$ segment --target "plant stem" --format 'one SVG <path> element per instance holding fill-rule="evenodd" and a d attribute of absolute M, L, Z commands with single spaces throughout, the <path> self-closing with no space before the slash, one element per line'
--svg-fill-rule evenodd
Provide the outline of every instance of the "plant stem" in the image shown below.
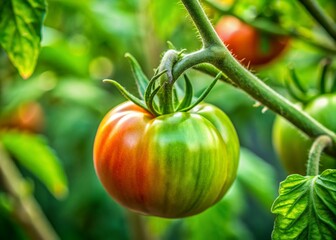
<path fill-rule="evenodd" d="M 242 22 L 249 25 L 258 30 L 266 33 L 276 35 L 287 36 L 301 40 L 310 45 L 320 49 L 329 53 L 336 53 L 336 47 L 331 43 L 321 39 L 314 39 L 308 34 L 304 32 L 303 28 L 296 27 L 296 28 L 287 29 L 276 23 L 274 23 L 265 18 L 259 19 L 248 20 L 235 13 L 231 7 L 229 9 L 221 7 L 221 5 L 217 3 L 212 1 L 206 0 L 205 3 L 214 8 L 222 14 L 227 15 L 233 16 L 238 19 Z"/>
<path fill-rule="evenodd" d="M 311 15 L 326 31 L 334 40 L 336 43 L 336 24 L 324 11 L 318 3 L 314 0 L 299 0 L 299 1 L 306 9 Z"/>
<path fill-rule="evenodd" d="M 232 80 L 234 84 L 246 92 L 256 100 L 271 110 L 281 115 L 304 132 L 310 137 L 315 138 L 320 135 L 326 135 L 330 136 L 333 142 L 333 149 L 328 150 L 332 155 L 336 157 L 336 134 L 332 131 L 325 127 L 306 113 L 296 108 L 295 105 L 268 86 L 239 63 L 230 53 L 217 36 L 212 40 L 205 36 L 204 44 L 211 41 L 212 45 L 208 45 L 208 47 L 193 53 L 185 55 L 185 57 L 174 66 L 174 78 L 176 78 L 186 70 L 191 67 L 205 62 L 213 64 L 216 67 Z M 212 36 L 212 35 L 216 34 L 210 22 L 203 19 L 207 17 L 198 1 L 181 0 L 193 19 L 197 27 L 200 31 L 202 38 L 204 33 L 207 33 Z"/>
<path fill-rule="evenodd" d="M 159 72 L 167 71 L 166 74 L 161 75 L 161 80 L 160 84 L 164 87 L 159 95 L 160 103 L 161 108 L 162 106 L 162 114 L 165 114 L 174 112 L 173 95 L 173 86 L 174 82 L 173 73 L 172 71 L 175 63 L 177 62 L 179 57 L 179 53 L 177 51 L 173 50 L 168 50 L 164 55 L 161 61 L 161 63 L 159 67 Z"/>
<path fill-rule="evenodd" d="M 308 162 L 307 169 L 307 175 L 310 176 L 315 176 L 319 174 L 319 168 L 320 158 L 323 151 L 326 147 L 330 146 L 332 142 L 329 136 L 323 135 L 321 135 L 315 140 L 309 152 Z"/>
<path fill-rule="evenodd" d="M 202 41 L 203 45 L 204 48 L 208 48 L 209 46 L 216 45 L 220 44 L 223 45 L 220 39 L 216 33 L 217 32 L 213 31 L 212 26 L 210 21 L 207 17 L 203 9 L 200 5 L 198 0 L 182 0 L 182 2 L 189 13 L 201 36 Z"/>
<path fill-rule="evenodd" d="M 27 188 L 24 188 L 25 181 L 16 167 L 0 143 L 0 181 L 2 181 L 4 186 L 6 190 L 13 200 L 13 215 L 29 236 L 31 239 L 42 240 L 48 239 L 49 240 L 55 240 L 59 238 L 54 230 L 41 210 L 39 205 L 34 198 L 28 191 L 27 193 Z"/>

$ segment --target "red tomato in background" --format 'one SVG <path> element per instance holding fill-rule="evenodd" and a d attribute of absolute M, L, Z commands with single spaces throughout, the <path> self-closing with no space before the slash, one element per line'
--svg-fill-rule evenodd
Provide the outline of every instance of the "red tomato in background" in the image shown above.
<path fill-rule="evenodd" d="M 0 127 L 3 128 L 12 128 L 26 131 L 35 132 L 41 132 L 44 126 L 44 112 L 41 105 L 37 102 L 32 101 L 34 102 L 31 102 L 25 103 L 19 106 L 9 117 L 5 118 L 2 120 L 0 120 Z"/>
<path fill-rule="evenodd" d="M 273 35 L 262 33 L 253 27 L 240 21 L 240 20 L 232 16 L 226 16 L 221 18 L 215 27 L 215 29 L 218 35 L 224 43 L 236 58 L 238 60 L 243 64 L 247 66 L 258 66 L 266 64 L 279 57 L 289 43 L 289 39 L 288 37 Z"/>

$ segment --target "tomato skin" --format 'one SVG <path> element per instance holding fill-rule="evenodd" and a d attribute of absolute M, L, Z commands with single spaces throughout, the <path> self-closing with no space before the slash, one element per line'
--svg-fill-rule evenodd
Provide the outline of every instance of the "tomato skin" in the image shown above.
<path fill-rule="evenodd" d="M 312 140 L 302 133 L 286 120 L 280 117 L 277 117 L 274 124 L 273 131 L 273 142 L 275 150 L 279 157 L 284 167 L 290 174 L 297 173 L 304 175 L 306 174 L 306 168 L 309 150 L 313 142 Z M 336 119 L 335 115 L 336 111 L 336 95 L 332 94 L 325 94 L 315 99 L 306 105 L 303 110 L 314 118 L 326 127 L 335 132 L 336 132 Z M 322 155 L 320 162 L 320 172 L 326 169 L 336 169 L 336 159 L 333 158 L 327 155 Z"/>
<path fill-rule="evenodd" d="M 238 165 L 239 151 L 239 143 L 234 127 L 226 115 L 218 109 L 208 104 L 199 105 L 189 112 L 184 113 L 180 112 L 155 117 L 141 108 L 130 102 L 126 102 L 111 110 L 102 121 L 97 132 L 94 145 L 94 163 L 97 174 L 104 187 L 113 198 L 122 205 L 132 210 L 143 214 L 171 218 L 179 218 L 193 215 L 203 211 L 220 200 L 227 191 L 235 179 Z"/>
<path fill-rule="evenodd" d="M 243 64 L 247 66 L 259 66 L 264 65 L 279 57 L 284 50 L 289 44 L 289 38 L 284 36 L 268 35 L 262 33 L 253 27 L 240 21 L 240 20 L 232 16 L 223 16 L 218 22 L 215 27 L 216 32 L 223 42 L 237 59 Z M 262 47 L 264 43 L 266 46 Z"/>
<path fill-rule="evenodd" d="M 42 107 L 38 102 L 32 101 L 33 102 L 28 102 L 20 105 L 11 115 L 4 119 L 0 121 L 0 128 L 5 128 L 16 129 L 37 133 L 42 131 L 44 126 L 45 119 L 45 115 Z"/>

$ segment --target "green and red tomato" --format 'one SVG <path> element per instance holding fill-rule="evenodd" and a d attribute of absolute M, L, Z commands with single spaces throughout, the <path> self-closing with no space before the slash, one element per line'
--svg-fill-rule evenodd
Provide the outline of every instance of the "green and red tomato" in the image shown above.
<path fill-rule="evenodd" d="M 215 27 L 216 32 L 223 42 L 237 59 L 243 64 L 247 66 L 259 66 L 264 65 L 278 58 L 288 45 L 290 39 L 286 36 L 282 36 L 264 33 L 232 16 L 223 16 L 217 23 Z"/>
<path fill-rule="evenodd" d="M 313 141 L 290 123 L 278 115 L 275 121 L 273 129 L 273 142 L 275 150 L 285 169 L 290 173 L 298 173 L 304 175 L 306 174 L 306 168 L 308 157 L 308 153 Z M 326 94 L 317 97 L 302 108 L 306 112 L 326 127 L 335 132 L 336 132 L 336 94 Z M 331 168 L 336 169 L 336 159 L 325 154 L 324 154 L 320 161 L 320 171 Z"/>
<path fill-rule="evenodd" d="M 179 218 L 193 215 L 203 211 L 219 201 L 228 190 L 236 177 L 239 155 L 239 142 L 234 127 L 226 114 L 214 106 L 207 104 L 201 104 L 186 112 L 178 112 L 155 116 L 131 102 L 126 102 L 111 110 L 102 121 L 97 132 L 94 145 L 94 165 L 98 176 L 104 187 L 113 198 L 122 205 L 136 212 L 143 214 L 169 218 Z"/>

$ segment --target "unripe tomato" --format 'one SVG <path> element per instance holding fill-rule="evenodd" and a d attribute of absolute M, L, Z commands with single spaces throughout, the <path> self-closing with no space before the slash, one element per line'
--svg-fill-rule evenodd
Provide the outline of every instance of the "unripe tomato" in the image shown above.
<path fill-rule="evenodd" d="M 212 105 L 204 104 L 199 105 L 188 112 L 178 112 L 155 117 L 145 110 L 130 102 L 126 102 L 111 110 L 102 121 L 98 129 L 94 144 L 94 165 L 98 176 L 104 187 L 113 198 L 122 205 L 139 213 L 169 218 L 178 218 L 193 215 L 203 211 L 220 200 L 227 191 L 235 179 L 238 165 L 239 151 L 239 144 L 235 129 L 227 116 L 220 110 Z"/>
<path fill-rule="evenodd" d="M 245 65 L 257 66 L 266 64 L 279 57 L 289 43 L 289 37 L 279 36 L 262 33 L 253 27 L 240 21 L 240 20 L 232 16 L 223 16 L 218 22 L 215 27 L 216 32 L 223 42 L 228 48 L 236 58 L 238 60 Z"/>
<path fill-rule="evenodd" d="M 21 105 L 9 116 L 1 121 L 0 124 L 0 128 L 13 128 L 26 131 L 35 132 L 41 132 L 43 128 L 44 124 L 44 112 L 41 106 L 38 102 L 32 101 L 33 102 L 28 102 Z"/>
<path fill-rule="evenodd" d="M 314 142 L 310 139 L 299 130 L 283 118 L 277 117 L 274 124 L 273 131 L 273 143 L 277 154 L 286 170 L 290 173 L 298 173 L 304 175 L 306 174 L 306 168 L 309 150 Z M 336 132 L 336 120 L 335 116 L 336 110 L 336 95 L 332 94 L 327 94 L 319 97 L 306 105 L 303 110 L 305 111 L 326 127 L 335 132 Z M 336 168 L 336 159 L 333 158 L 327 155 L 323 155 L 320 161 L 320 172 L 326 169 L 332 168 Z"/>

